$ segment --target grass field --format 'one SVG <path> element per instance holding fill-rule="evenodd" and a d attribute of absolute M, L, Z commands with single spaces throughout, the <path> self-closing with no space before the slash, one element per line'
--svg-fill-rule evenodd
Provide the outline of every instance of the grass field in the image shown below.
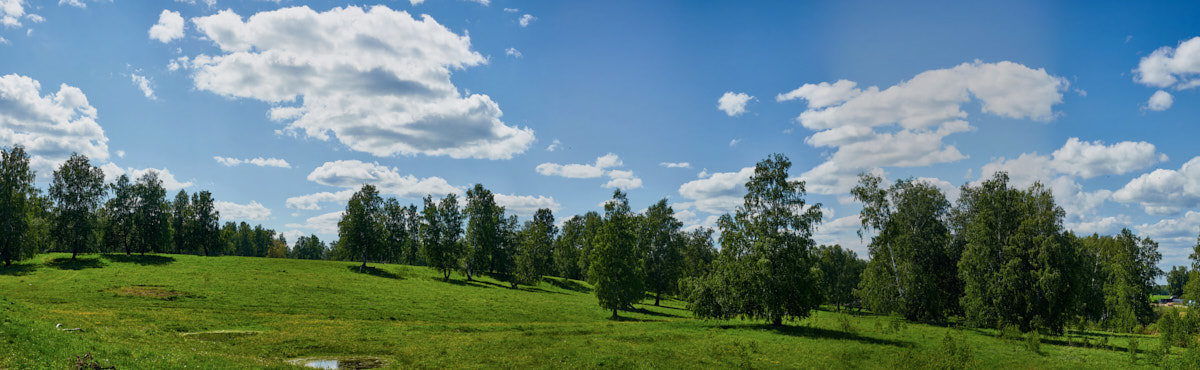
<path fill-rule="evenodd" d="M 747 321 L 710 321 L 694 319 L 679 301 L 666 301 L 664 306 L 639 305 L 621 321 L 608 320 L 609 313 L 598 307 L 587 283 L 549 278 L 538 286 L 515 289 L 489 278 L 467 283 L 459 276 L 446 283 L 430 268 L 378 264 L 368 273 L 359 273 L 355 263 L 234 257 L 87 255 L 72 263 L 67 255 L 49 254 L 0 270 L 0 368 L 69 368 L 76 357 L 90 353 L 99 365 L 121 368 L 199 368 L 295 367 L 289 360 L 304 358 L 360 358 L 380 361 L 386 367 L 536 367 L 616 367 L 911 368 L 915 367 L 1056 368 L 1152 367 L 1148 352 L 1134 363 L 1127 349 L 1132 338 L 1146 352 L 1158 347 L 1158 338 L 1093 332 L 1043 338 L 1038 353 L 1025 340 L 998 339 L 995 331 L 950 328 L 903 322 L 895 318 L 819 311 L 812 317 L 779 329 Z M 56 330 L 58 324 L 80 331 Z M 1180 357 L 1178 347 L 1168 360 Z"/>

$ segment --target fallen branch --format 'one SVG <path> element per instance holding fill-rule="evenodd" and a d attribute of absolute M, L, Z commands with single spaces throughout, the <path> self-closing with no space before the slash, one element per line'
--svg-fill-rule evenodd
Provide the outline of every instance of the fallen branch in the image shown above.
<path fill-rule="evenodd" d="M 60 331 L 81 331 L 81 328 L 63 328 L 61 323 L 57 323 L 59 324 L 56 324 L 56 329 L 58 329 Z"/>

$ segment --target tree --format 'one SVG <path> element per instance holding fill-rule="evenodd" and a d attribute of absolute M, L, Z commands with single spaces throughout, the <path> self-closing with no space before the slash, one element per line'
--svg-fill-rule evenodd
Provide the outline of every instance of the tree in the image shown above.
<path fill-rule="evenodd" d="M 268 249 L 266 257 L 271 258 L 286 258 L 288 254 L 288 249 L 286 241 L 281 235 L 278 239 L 272 239 L 272 240 Z"/>
<path fill-rule="evenodd" d="M 187 228 L 187 245 L 199 251 L 205 256 L 215 253 L 219 253 L 223 247 L 222 238 L 227 232 L 219 227 L 219 212 L 215 208 L 214 202 L 210 192 L 205 190 L 192 194 L 191 209 L 193 218 Z M 233 229 L 228 227 L 227 223 L 227 229 Z"/>
<path fill-rule="evenodd" d="M 592 252 L 596 235 L 598 234 L 603 223 L 603 218 L 594 210 L 583 215 L 583 227 L 580 237 L 580 250 L 578 263 L 581 274 L 590 279 L 591 257 Z"/>
<path fill-rule="evenodd" d="M 36 252 L 36 244 L 32 242 L 31 233 L 34 229 L 31 224 L 35 223 L 34 214 L 36 191 L 33 185 L 35 174 L 29 167 L 30 158 L 22 146 L 17 145 L 9 149 L 0 148 L 0 258 L 7 267 L 13 262 L 32 257 Z"/>
<path fill-rule="evenodd" d="M 172 239 L 174 249 L 176 253 L 183 253 L 194 250 L 189 243 L 188 233 L 193 226 L 193 220 L 195 217 L 189 197 L 186 191 L 181 190 L 176 194 L 174 202 L 171 205 L 171 229 L 173 230 Z"/>
<path fill-rule="evenodd" d="M 789 180 L 790 159 L 781 154 L 774 154 L 756 165 L 754 174 L 746 184 L 747 193 L 735 213 L 722 215 L 717 223 L 721 230 L 721 251 L 713 273 L 692 293 L 690 306 L 696 316 L 711 318 L 741 317 L 766 320 L 777 327 L 786 319 L 807 317 L 822 301 L 813 268 L 812 250 L 814 246 L 812 236 L 815 226 L 821 222 L 820 204 L 807 204 L 805 200 L 805 186 L 803 181 Z"/>
<path fill-rule="evenodd" d="M 860 237 L 866 232 L 876 232 L 868 246 L 870 258 L 857 292 L 866 307 L 877 313 L 898 313 L 911 320 L 940 321 L 957 308 L 957 300 L 960 294 L 957 266 L 959 254 L 945 221 L 951 205 L 934 185 L 909 179 L 899 180 L 885 189 L 883 179 L 875 174 L 860 174 L 858 185 L 850 191 L 855 199 L 863 204 L 860 214 L 862 227 L 858 232 Z"/>
<path fill-rule="evenodd" d="M 676 288 L 680 272 L 681 256 L 681 231 L 682 223 L 675 218 L 673 209 L 668 205 L 667 199 L 663 199 L 648 208 L 640 219 L 639 236 L 639 243 L 643 251 L 644 271 L 646 275 L 646 288 L 655 294 L 655 306 L 659 306 L 662 295 L 673 293 Z"/>
<path fill-rule="evenodd" d="M 467 202 L 465 213 L 468 218 L 468 223 L 466 231 L 465 249 L 461 264 L 461 268 L 466 276 L 468 281 L 472 280 L 473 275 L 489 268 L 492 259 L 501 241 L 502 236 L 500 228 L 504 209 L 495 202 L 494 195 L 480 184 L 476 184 L 473 188 L 467 191 Z"/>
<path fill-rule="evenodd" d="M 1183 295 L 1183 288 L 1187 285 L 1189 274 L 1188 266 L 1173 266 L 1170 272 L 1167 273 L 1166 278 L 1168 285 L 1168 292 L 1173 296 L 1179 297 Z"/>
<path fill-rule="evenodd" d="M 1063 210 L 1056 205 L 1050 191 L 1038 183 L 1025 190 L 1010 188 L 1008 174 L 1000 171 L 992 178 L 974 187 L 964 187 L 954 215 L 957 236 L 965 243 L 958 269 L 964 286 L 961 304 L 968 321 L 980 326 L 992 327 L 1019 326 L 1022 331 L 1038 330 L 1060 332 L 1073 308 L 1077 295 L 1071 284 L 1076 281 L 1077 266 L 1073 236 L 1062 229 Z"/>
<path fill-rule="evenodd" d="M 553 259 L 554 271 L 560 277 L 571 279 L 582 279 L 583 277 L 579 264 L 580 255 L 584 244 L 584 220 L 580 217 L 576 216 L 568 219 L 564 222 L 561 232 L 559 236 L 554 243 Z"/>
<path fill-rule="evenodd" d="M 399 202 L 394 198 L 388 198 L 384 206 L 384 220 L 383 229 L 385 240 L 385 254 L 389 262 L 401 263 L 405 261 L 405 254 L 414 237 L 408 228 L 408 215 L 405 206 L 401 206 Z"/>
<path fill-rule="evenodd" d="M 104 249 L 108 251 L 122 250 L 128 255 L 132 254 L 133 240 L 136 230 L 136 204 L 137 200 L 134 187 L 127 175 L 123 174 L 108 186 L 112 191 L 112 197 L 105 202 L 104 212 L 105 218 L 103 239 Z"/>
<path fill-rule="evenodd" d="M 1148 324 L 1153 320 L 1154 312 L 1149 301 L 1149 296 L 1156 288 L 1155 280 L 1162 272 L 1156 267 L 1161 258 L 1154 240 L 1139 237 L 1127 229 L 1123 229 L 1117 236 L 1103 236 L 1095 235 L 1082 239 L 1080 249 L 1090 255 L 1094 255 L 1102 279 L 1099 286 L 1102 305 L 1095 308 L 1098 312 L 1093 315 L 1103 326 L 1112 330 L 1131 332 L 1140 325 Z M 1186 283 L 1184 289 L 1186 295 L 1187 289 Z"/>
<path fill-rule="evenodd" d="M 367 184 L 351 196 L 343 216 L 339 223 L 339 239 L 347 252 L 361 260 L 360 272 L 366 268 L 368 260 L 372 258 L 377 258 L 382 251 L 383 240 L 382 235 L 382 199 L 374 185 Z"/>
<path fill-rule="evenodd" d="M 718 252 L 714 245 L 713 236 L 714 230 L 709 228 L 702 227 L 682 234 L 683 246 L 681 254 L 681 281 L 686 282 L 695 282 L 707 276 L 712 270 L 713 263 L 717 256 Z"/>
<path fill-rule="evenodd" d="M 165 198 L 166 192 L 156 171 L 149 171 L 138 179 L 134 187 L 135 201 L 135 219 L 134 235 L 131 239 L 134 243 L 134 250 L 143 255 L 148 252 L 161 252 L 166 250 L 166 246 L 170 241 L 170 208 Z"/>
<path fill-rule="evenodd" d="M 634 218 L 628 204 L 627 196 L 618 189 L 614 191 L 613 198 L 605 204 L 605 215 L 590 252 L 591 267 L 589 271 L 589 280 L 594 286 L 594 292 L 601 307 L 612 310 L 612 319 L 618 319 L 618 310 L 630 307 L 641 298 L 644 292 L 642 265 L 637 253 L 636 236 L 634 229 Z"/>
<path fill-rule="evenodd" d="M 54 204 L 54 223 L 56 244 L 71 251 L 73 261 L 78 254 L 94 250 L 96 246 L 96 214 L 105 193 L 104 176 L 101 169 L 91 165 L 86 156 L 75 153 L 53 173 L 53 178 L 49 191 L 50 197 Z"/>
<path fill-rule="evenodd" d="M 816 261 L 817 268 L 820 272 L 819 282 L 825 302 L 834 305 L 839 311 L 854 300 L 854 290 L 859 286 L 861 274 L 867 268 L 867 262 L 859 259 L 854 251 L 843 248 L 839 245 L 821 246 L 816 249 Z"/>
<path fill-rule="evenodd" d="M 514 287 L 520 284 L 535 285 L 540 281 L 542 276 L 548 274 L 552 268 L 552 247 L 558 230 L 551 210 L 543 208 L 537 210 L 531 219 L 525 223 L 525 226 L 521 233 L 521 242 L 515 258 L 516 270 L 511 282 Z"/>
<path fill-rule="evenodd" d="M 457 195 L 449 194 L 439 202 L 434 202 L 431 196 L 425 196 L 422 214 L 421 237 L 424 254 L 429 265 L 443 273 L 444 280 L 448 281 L 451 273 L 458 265 L 458 260 L 461 253 L 463 226 L 462 214 L 458 206 Z"/>
<path fill-rule="evenodd" d="M 316 260 L 324 259 L 327 252 L 327 246 L 315 235 L 308 236 L 302 236 L 298 238 L 293 249 L 292 258 Z"/>

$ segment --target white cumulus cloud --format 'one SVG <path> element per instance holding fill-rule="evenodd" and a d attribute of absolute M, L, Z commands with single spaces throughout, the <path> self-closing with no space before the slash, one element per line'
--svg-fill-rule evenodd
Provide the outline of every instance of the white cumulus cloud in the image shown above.
<path fill-rule="evenodd" d="M 88 103 L 88 99 L 80 89 L 62 83 L 56 92 L 41 96 L 41 84 L 36 80 L 22 75 L 11 74 L 0 77 L 0 146 L 22 145 L 31 156 L 31 166 L 47 179 L 53 167 L 64 161 L 74 152 L 82 154 L 94 161 L 106 161 L 109 157 L 107 141 L 104 131 L 97 122 L 97 110 Z"/>
<path fill-rule="evenodd" d="M 1158 90 L 1150 97 L 1145 108 L 1155 111 L 1163 111 L 1170 108 L 1173 104 L 1174 97 L 1169 93 L 1162 90 Z"/>
<path fill-rule="evenodd" d="M 800 176 L 807 181 L 811 191 L 824 194 L 844 193 L 854 184 L 858 173 L 882 167 L 913 167 L 956 161 L 967 157 L 955 147 L 942 141 L 946 136 L 971 130 L 964 107 L 970 102 L 978 101 L 984 113 L 1015 119 L 1049 120 L 1054 117 L 1053 106 L 1062 102 L 1062 92 L 1068 88 L 1067 80 L 1048 74 L 1044 69 L 1034 69 L 1012 62 L 985 63 L 976 61 L 944 69 L 925 71 L 908 80 L 884 89 L 874 86 L 859 90 L 853 81 L 842 80 L 834 83 L 809 84 L 775 97 L 781 101 L 802 99 L 808 102 L 808 108 L 797 117 L 798 124 L 816 132 L 804 141 L 811 146 L 829 148 L 834 151 L 827 160 Z"/>
<path fill-rule="evenodd" d="M 157 40 L 163 43 L 168 43 L 177 39 L 181 39 L 184 35 L 184 29 L 185 23 L 183 18 L 179 12 L 164 10 L 160 14 L 157 22 L 148 30 L 148 34 L 151 39 Z"/>
<path fill-rule="evenodd" d="M 1148 214 L 1175 214 L 1186 209 L 1194 209 L 1200 206 L 1200 157 L 1195 157 L 1182 165 L 1179 170 L 1163 169 L 1157 169 L 1133 179 L 1112 195 L 1114 199 L 1123 203 L 1135 203 L 1141 205 Z"/>
<path fill-rule="evenodd" d="M 744 93 L 735 93 L 731 91 L 723 94 L 718 100 L 718 109 L 724 112 L 731 117 L 739 116 L 745 113 L 747 103 L 754 97 Z"/>
<path fill-rule="evenodd" d="M 291 166 L 286 160 L 277 158 L 267 158 L 259 157 L 248 159 L 242 159 L 218 156 L 213 156 L 214 160 L 226 167 L 233 167 L 245 164 L 263 167 L 291 168 Z"/>
<path fill-rule="evenodd" d="M 269 219 L 272 211 L 256 201 L 252 201 L 248 204 L 241 204 L 225 201 L 215 201 L 214 205 L 223 220 L 252 220 L 259 221 Z"/>
<path fill-rule="evenodd" d="M 451 71 L 486 64 L 487 59 L 471 49 L 470 38 L 451 31 L 426 14 L 416 19 L 404 12 L 377 5 L 366 9 L 352 6 L 317 12 L 307 7 L 293 7 L 258 13 L 246 18 L 229 10 L 191 20 L 196 30 L 221 50 L 218 55 L 199 54 L 175 66 L 189 68 L 196 88 L 224 96 L 260 100 L 271 104 L 270 118 L 288 123 L 284 131 L 323 140 L 334 138 L 351 149 L 379 156 L 412 155 L 448 156 L 454 158 L 506 159 L 525 151 L 534 140 L 533 130 L 506 125 L 500 118 L 502 114 L 498 104 L 485 94 L 463 94 L 450 80 Z"/>

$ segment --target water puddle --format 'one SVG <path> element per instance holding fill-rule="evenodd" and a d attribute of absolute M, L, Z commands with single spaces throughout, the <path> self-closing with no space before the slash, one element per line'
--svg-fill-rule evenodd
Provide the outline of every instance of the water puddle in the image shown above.
<path fill-rule="evenodd" d="M 295 365 L 318 369 L 370 369 L 382 367 L 384 362 L 378 358 L 366 357 L 350 357 L 348 358 L 302 358 L 290 360 L 288 362 Z"/>

